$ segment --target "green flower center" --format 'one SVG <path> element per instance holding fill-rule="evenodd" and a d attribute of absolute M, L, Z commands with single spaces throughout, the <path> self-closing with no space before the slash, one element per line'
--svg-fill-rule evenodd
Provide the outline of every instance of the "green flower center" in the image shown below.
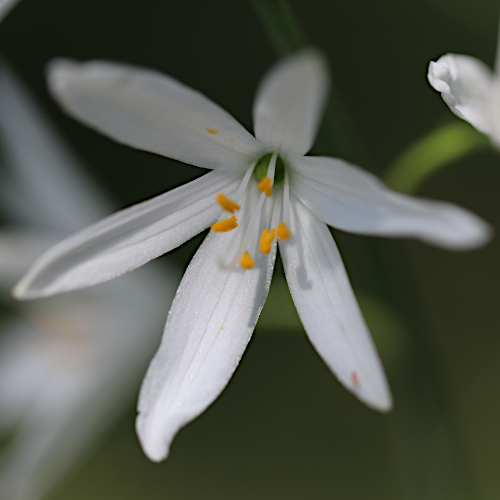
<path fill-rule="evenodd" d="M 258 160 L 254 168 L 253 173 L 254 178 L 259 182 L 267 176 L 268 169 L 271 158 L 274 153 L 271 152 L 266 154 Z M 275 185 L 283 181 L 285 172 L 286 166 L 279 154 L 276 159 L 276 164 L 274 178 L 274 185 Z"/>

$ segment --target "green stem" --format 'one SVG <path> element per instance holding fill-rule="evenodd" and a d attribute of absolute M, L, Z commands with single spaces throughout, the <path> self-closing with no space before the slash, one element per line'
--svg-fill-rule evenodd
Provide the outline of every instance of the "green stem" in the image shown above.
<path fill-rule="evenodd" d="M 480 133 L 466 122 L 456 120 L 451 123 L 435 129 L 416 141 L 395 159 L 389 166 L 384 177 L 387 184 L 393 189 L 407 193 L 415 193 L 423 182 L 432 174 L 452 163 L 472 153 L 491 148 L 490 143 L 487 137 Z"/>
<path fill-rule="evenodd" d="M 283 56 L 291 53 L 309 44 L 307 39 L 296 19 L 294 14 L 286 0 L 250 0 L 258 14 L 262 23 L 265 27 L 268 34 L 279 56 Z"/>

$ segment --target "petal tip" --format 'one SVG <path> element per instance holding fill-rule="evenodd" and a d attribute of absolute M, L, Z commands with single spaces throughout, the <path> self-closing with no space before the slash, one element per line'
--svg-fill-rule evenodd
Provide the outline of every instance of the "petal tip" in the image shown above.
<path fill-rule="evenodd" d="M 20 287 L 18 282 L 11 290 L 11 296 L 18 300 L 24 300 L 27 298 L 24 290 L 23 287 Z"/>
<path fill-rule="evenodd" d="M 49 62 L 46 67 L 46 74 L 49 90 L 56 95 L 60 92 L 63 91 L 66 86 L 70 76 L 77 70 L 80 65 L 77 61 L 64 58 L 57 58 L 50 61 Z"/>
<path fill-rule="evenodd" d="M 151 462 L 159 463 L 167 459 L 169 455 L 171 441 L 162 438 L 159 432 L 151 432 L 150 426 L 146 426 L 147 420 L 145 416 L 139 412 L 136 418 L 136 425 L 135 423 L 136 432 L 139 442 L 144 453 Z"/>
<path fill-rule="evenodd" d="M 448 53 L 429 64 L 427 77 L 430 84 L 436 91 L 440 92 L 443 100 L 458 117 L 469 122 L 481 132 L 491 136 L 496 129 L 497 117 L 493 112 L 497 85 L 497 78 L 490 68 L 482 61 L 474 57 L 462 54 L 456 54 Z"/>
<path fill-rule="evenodd" d="M 372 402 L 371 408 L 382 413 L 386 413 L 390 412 L 393 408 L 393 401 L 392 397 L 390 393 L 387 393 L 381 397 L 376 401 Z"/>
<path fill-rule="evenodd" d="M 447 249 L 457 251 L 468 251 L 481 248 L 489 243 L 494 234 L 494 230 L 491 225 L 479 217 L 463 209 L 463 218 L 460 224 L 455 228 L 455 234 L 450 233 L 450 238 L 443 246 Z"/>
<path fill-rule="evenodd" d="M 23 301 L 38 299 L 47 297 L 51 295 L 50 293 L 43 293 L 43 292 L 31 289 L 28 285 L 26 285 L 21 281 L 12 288 L 11 294 L 16 300 Z"/>
<path fill-rule="evenodd" d="M 40 284 L 38 271 L 34 265 L 18 282 L 11 290 L 11 294 L 15 299 L 24 301 L 25 300 L 39 299 L 49 297 L 71 291 L 77 288 L 62 287 L 58 288 L 50 284 Z"/>
<path fill-rule="evenodd" d="M 439 92 L 450 92 L 450 87 L 448 83 L 450 76 L 450 69 L 449 65 L 445 62 L 443 62 L 444 57 L 435 62 L 431 61 L 429 64 L 427 76 L 429 82 L 433 88 Z"/>
<path fill-rule="evenodd" d="M 11 290 L 11 294 L 15 299 L 20 300 L 28 300 L 37 297 L 32 295 L 32 293 L 29 289 L 23 277 Z"/>
<path fill-rule="evenodd" d="M 476 248 L 480 248 L 486 245 L 491 241 L 494 236 L 494 228 L 490 224 L 486 222 L 481 220 L 481 224 L 479 224 L 475 232 L 477 232 L 471 240 L 471 244 L 470 248 L 472 249 Z"/>
<path fill-rule="evenodd" d="M 284 62 L 286 64 L 287 60 L 290 63 L 300 61 L 301 65 L 308 67 L 311 73 L 315 73 L 318 80 L 321 79 L 324 87 L 323 92 L 326 94 L 329 84 L 330 79 L 328 62 L 325 54 L 319 49 L 311 46 L 302 49 L 290 55 Z"/>
<path fill-rule="evenodd" d="M 354 395 L 356 395 L 360 401 L 370 408 L 381 413 L 387 413 L 393 409 L 393 400 L 390 390 L 384 376 L 384 379 L 379 379 L 380 387 L 376 387 L 372 386 L 366 391 L 359 392 L 357 387 L 352 388 L 348 387 Z"/>

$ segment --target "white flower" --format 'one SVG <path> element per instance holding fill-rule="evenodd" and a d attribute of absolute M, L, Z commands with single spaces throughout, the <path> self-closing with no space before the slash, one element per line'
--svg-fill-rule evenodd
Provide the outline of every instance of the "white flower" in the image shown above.
<path fill-rule="evenodd" d="M 0 432 L 13 432 L 0 454 L 0 498 L 6 500 L 35 500 L 42 497 L 99 437 L 102 431 L 127 408 L 134 396 L 147 363 L 159 340 L 158 329 L 164 318 L 165 291 L 174 290 L 168 279 L 175 280 L 176 274 L 144 269 L 149 272 L 130 275 L 116 282 L 65 296 L 16 305 L 15 314 L 1 325 L 0 346 Z M 7 300 L 7 291 L 28 268 L 38 254 L 66 235 L 108 213 L 107 204 L 79 170 L 78 166 L 7 68 L 0 65 L 0 206 L 3 217 L 12 222 L 0 231 L 0 288 Z"/>
<path fill-rule="evenodd" d="M 467 55 L 453 54 L 447 54 L 441 57 L 436 62 L 430 61 L 427 75 L 429 82 L 434 89 L 441 93 L 442 98 L 454 114 L 470 123 L 478 130 L 487 135 L 496 147 L 500 149 L 500 76 L 499 72 L 500 64 L 500 47 L 497 47 L 497 58 L 494 72 L 485 63 L 478 59 Z"/>
<path fill-rule="evenodd" d="M 18 297 L 44 296 L 90 285 L 116 277 L 176 247 L 218 220 L 187 268 L 170 311 L 162 343 L 149 368 L 139 397 L 137 431 L 145 453 L 154 461 L 163 460 L 177 431 L 205 410 L 227 385 L 244 352 L 267 296 L 274 265 L 277 237 L 291 294 L 311 342 L 342 384 L 368 405 L 383 412 L 391 408 L 391 397 L 381 365 L 357 304 L 337 248 L 326 224 L 353 233 L 389 236 L 411 236 L 449 249 L 467 249 L 485 244 L 489 234 L 488 226 L 471 213 L 450 204 L 418 200 L 388 190 L 374 176 L 333 157 L 305 157 L 315 138 L 328 87 L 328 75 L 323 57 L 308 49 L 276 64 L 264 79 L 258 91 L 254 109 L 255 138 L 223 110 L 201 94 L 158 72 L 107 62 L 79 63 L 63 60 L 53 63 L 48 74 L 53 95 L 70 114 L 121 142 L 191 164 L 214 170 L 190 183 L 118 213 L 60 243 L 40 258 L 14 291 Z"/>

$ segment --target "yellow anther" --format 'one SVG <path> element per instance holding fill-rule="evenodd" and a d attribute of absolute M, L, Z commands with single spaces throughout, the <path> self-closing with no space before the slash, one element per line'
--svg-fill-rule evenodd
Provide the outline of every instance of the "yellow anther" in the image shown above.
<path fill-rule="evenodd" d="M 261 252 L 265 254 L 269 253 L 271 250 L 271 244 L 274 238 L 275 233 L 276 229 L 272 229 L 269 231 L 268 229 L 264 229 L 261 236 L 260 243 L 259 247 Z"/>
<path fill-rule="evenodd" d="M 258 187 L 261 192 L 265 192 L 267 196 L 271 196 L 272 190 L 272 182 L 270 178 L 269 177 L 265 177 L 258 183 Z"/>
<path fill-rule="evenodd" d="M 217 203 L 218 202 L 223 209 L 231 213 L 234 213 L 235 211 L 240 209 L 240 206 L 235 202 L 228 198 L 222 193 L 221 193 L 216 196 Z"/>
<path fill-rule="evenodd" d="M 290 238 L 291 234 L 291 233 L 285 223 L 286 222 L 281 221 L 278 226 L 277 229 L 277 238 L 280 240 L 286 240 Z"/>
<path fill-rule="evenodd" d="M 238 226 L 236 217 L 234 216 L 233 216 L 229 218 L 218 222 L 213 224 L 211 227 L 212 230 L 218 232 L 226 232 L 231 230 L 237 227 Z"/>
<path fill-rule="evenodd" d="M 246 251 L 242 257 L 240 262 L 243 269 L 250 269 L 254 267 L 255 262 L 247 251 Z"/>

